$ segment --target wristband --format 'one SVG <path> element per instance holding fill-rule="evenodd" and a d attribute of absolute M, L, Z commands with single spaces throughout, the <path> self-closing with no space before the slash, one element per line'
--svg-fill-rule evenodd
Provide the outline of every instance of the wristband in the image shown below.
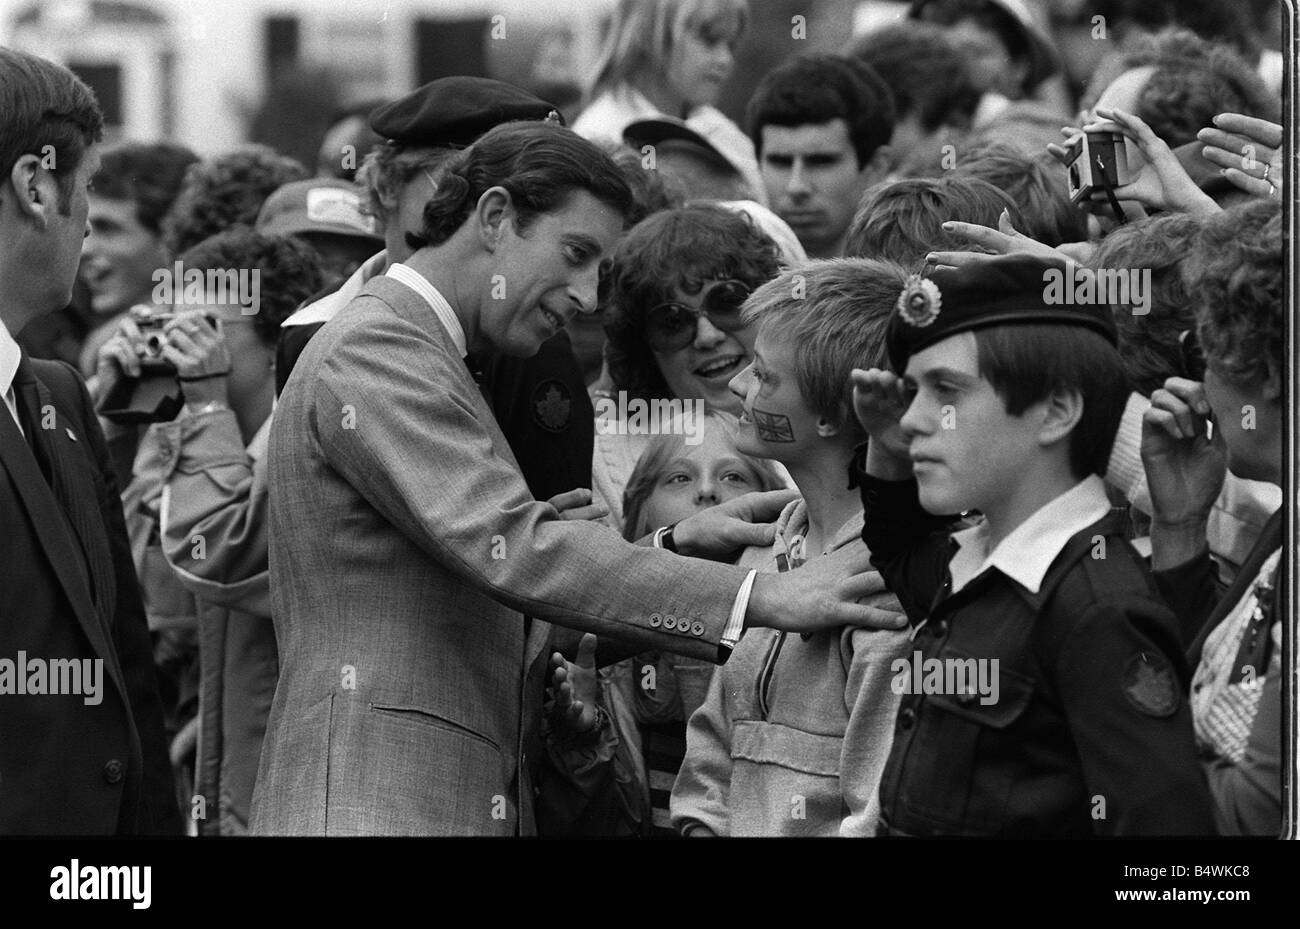
<path fill-rule="evenodd" d="M 177 376 L 177 380 L 183 383 L 199 382 L 227 376 L 229 374 L 229 370 L 200 376 Z"/>

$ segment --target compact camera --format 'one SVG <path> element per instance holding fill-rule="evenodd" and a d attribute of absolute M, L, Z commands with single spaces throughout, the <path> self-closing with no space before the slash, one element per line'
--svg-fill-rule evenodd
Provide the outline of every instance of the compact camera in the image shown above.
<path fill-rule="evenodd" d="M 1076 137 L 1066 148 L 1070 158 L 1066 165 L 1069 194 L 1072 202 L 1078 204 L 1088 201 L 1094 192 L 1102 192 L 1129 183 L 1132 179 L 1128 168 L 1125 138 L 1120 132 L 1100 131 L 1091 131 Z"/>
<path fill-rule="evenodd" d="M 111 421 L 128 426 L 172 421 L 184 405 L 184 398 L 174 365 L 163 356 L 167 340 L 164 329 L 177 315 L 173 313 L 156 313 L 144 306 L 136 306 L 129 313 L 144 338 L 135 350 L 142 370 L 139 378 L 122 377 L 103 401 L 98 414 Z M 206 319 L 215 327 L 217 319 L 209 315 Z"/>

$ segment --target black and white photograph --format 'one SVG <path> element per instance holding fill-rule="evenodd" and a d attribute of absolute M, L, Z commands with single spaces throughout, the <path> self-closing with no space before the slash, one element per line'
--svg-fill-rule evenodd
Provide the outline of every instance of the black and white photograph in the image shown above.
<path fill-rule="evenodd" d="M 1282 901 L 1297 862 L 1297 435 L 1297 13 L 1287 0 L 0 0 L 0 748 L 0 898 L 59 914 L 203 912 L 214 882 L 238 891 L 211 913 L 275 909 L 273 886 L 326 915 L 346 881 L 388 878 L 387 903 L 404 906 L 468 873 L 529 873 L 539 889 L 485 890 L 531 910 L 599 885 L 612 901 L 670 906 L 665 876 L 762 908 L 753 878 L 885 888 L 958 871 L 927 909 L 990 893 L 1053 911 L 1208 906 L 1222 919 L 1247 919 Z M 751 839 L 703 847 L 679 839 Z"/>

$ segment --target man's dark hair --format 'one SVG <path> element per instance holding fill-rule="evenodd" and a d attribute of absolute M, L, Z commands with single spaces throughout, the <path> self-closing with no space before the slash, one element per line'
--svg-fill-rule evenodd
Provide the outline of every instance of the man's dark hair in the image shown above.
<path fill-rule="evenodd" d="M 1183 272 L 1183 266 L 1200 234 L 1204 221 L 1188 214 L 1174 213 L 1119 227 L 1103 238 L 1086 263 L 1092 270 L 1149 271 L 1151 278 L 1148 312 L 1136 313 L 1142 308 L 1132 305 L 1112 304 L 1111 308 L 1117 329 L 1120 355 L 1134 389 L 1147 397 L 1163 386 L 1165 379 L 1182 371 L 1180 333 L 1195 326 L 1195 315 Z"/>
<path fill-rule="evenodd" d="M 473 144 L 444 163 L 438 175 L 437 191 L 424 208 L 422 235 L 407 234 L 407 242 L 414 248 L 443 244 L 464 224 L 487 189 L 498 186 L 509 192 L 518 219 L 516 229 L 522 235 L 537 215 L 561 209 L 575 190 L 585 190 L 627 219 L 634 209 L 633 195 L 622 172 L 599 147 L 559 124 L 521 120 L 492 128 Z"/>
<path fill-rule="evenodd" d="M 845 256 L 896 261 L 912 270 L 919 270 L 929 251 L 962 251 L 975 250 L 966 239 L 944 230 L 941 225 L 947 221 L 958 221 L 995 227 L 1004 208 L 1017 228 L 1022 228 L 1021 214 L 1015 202 L 1005 193 L 985 180 L 950 173 L 938 178 L 911 178 L 879 183 L 865 192 L 847 234 Z"/>
<path fill-rule="evenodd" d="M 647 310 L 673 299 L 676 287 L 691 295 L 713 280 L 737 280 L 754 289 L 776 276 L 780 260 L 776 244 L 746 214 L 717 206 L 701 204 L 654 213 L 631 230 L 618 245 L 601 284 L 610 374 L 617 388 L 644 399 L 670 398 L 671 394 L 647 341 L 644 328 Z"/>
<path fill-rule="evenodd" d="M 1008 195 L 1018 207 L 1024 225 L 1016 228 L 1027 236 L 1054 247 L 1063 243 L 1086 241 L 1088 237 L 1087 216 L 1070 201 L 1060 165 L 1049 153 L 1030 155 L 1012 145 L 1001 142 L 986 142 L 981 144 L 960 146 L 955 175 L 978 178 L 987 181 Z"/>
<path fill-rule="evenodd" d="M 237 225 L 253 225 L 264 202 L 275 190 L 287 183 L 305 179 L 311 175 L 301 163 L 263 145 L 247 145 L 211 159 L 196 162 L 188 167 L 180 190 L 162 222 L 164 243 L 171 254 L 177 254 L 207 238 Z"/>
<path fill-rule="evenodd" d="M 256 333 L 265 344 L 273 346 L 278 339 L 281 325 L 305 300 L 318 292 L 324 284 L 321 256 L 309 245 L 293 236 L 265 235 L 245 226 L 238 226 L 203 240 L 180 255 L 178 259 L 186 270 L 249 270 L 259 272 L 259 307 L 252 320 Z"/>
<path fill-rule="evenodd" d="M 783 64 L 768 73 L 759 84 L 748 104 L 746 118 L 757 154 L 761 159 L 763 126 L 797 127 L 807 124 L 819 125 L 840 119 L 845 120 L 860 170 L 869 162 L 878 148 L 889 143 L 894 128 L 895 106 L 889 87 L 870 66 L 858 60 L 833 55 L 804 55 Z"/>
<path fill-rule="evenodd" d="M 1200 38 L 1189 30 L 1168 31 L 1142 40 L 1124 59 L 1125 70 L 1153 66 L 1155 70 L 1139 95 L 1136 114 L 1150 125 L 1155 134 L 1173 148 L 1195 141 L 1199 130 L 1212 125 L 1213 116 L 1226 111 L 1277 121 L 1281 101 L 1270 95 L 1265 84 L 1252 67 L 1228 45 Z"/>
<path fill-rule="evenodd" d="M 65 215 L 69 212 L 74 178 L 87 149 L 102 138 L 103 116 L 92 90 L 69 70 L 46 59 L 0 46 L 0 178 L 7 179 L 19 159 L 25 155 L 34 155 L 43 159 L 52 154 L 49 164 L 59 190 L 58 210 Z"/>
<path fill-rule="evenodd" d="M 1106 475 L 1111 451 L 1130 391 L 1123 364 L 1116 349 L 1099 334 L 1081 327 L 1030 323 L 1018 323 L 975 330 L 979 374 L 991 384 L 1011 416 L 1021 416 L 1029 406 L 1047 399 L 1055 390 L 1078 391 L 1083 400 L 1083 414 L 1069 437 L 1069 461 L 1072 473 L 1079 480 L 1091 474 Z"/>
<path fill-rule="evenodd" d="M 966 51 L 948 37 L 945 29 L 934 24 L 913 20 L 905 20 L 863 35 L 850 46 L 847 55 L 868 64 L 890 89 L 895 108 L 895 122 L 915 116 L 925 132 L 933 132 L 944 124 L 964 129 L 970 125 L 982 94 L 971 73 Z"/>
<path fill-rule="evenodd" d="M 185 146 L 164 142 L 151 144 L 126 143 L 104 150 L 101 165 L 93 180 L 95 193 L 103 198 L 134 201 L 136 221 L 155 235 L 161 235 L 163 218 L 178 195 L 188 167 L 200 159 Z"/>

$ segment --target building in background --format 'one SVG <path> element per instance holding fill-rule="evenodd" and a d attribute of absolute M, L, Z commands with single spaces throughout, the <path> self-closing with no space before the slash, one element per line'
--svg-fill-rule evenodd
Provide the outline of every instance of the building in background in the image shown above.
<path fill-rule="evenodd" d="M 315 133 L 304 145 L 315 145 L 330 115 L 340 107 L 367 100 L 396 97 L 429 80 L 450 74 L 479 74 L 509 80 L 576 107 L 578 92 L 598 51 L 604 17 L 613 0 L 350 0 L 345 4 L 330 0 L 0 0 L 0 44 L 23 49 L 69 66 L 94 88 L 106 113 L 110 139 L 172 139 L 208 155 L 250 139 L 255 123 L 265 136 L 268 122 L 279 124 L 280 134 L 292 138 Z"/>

